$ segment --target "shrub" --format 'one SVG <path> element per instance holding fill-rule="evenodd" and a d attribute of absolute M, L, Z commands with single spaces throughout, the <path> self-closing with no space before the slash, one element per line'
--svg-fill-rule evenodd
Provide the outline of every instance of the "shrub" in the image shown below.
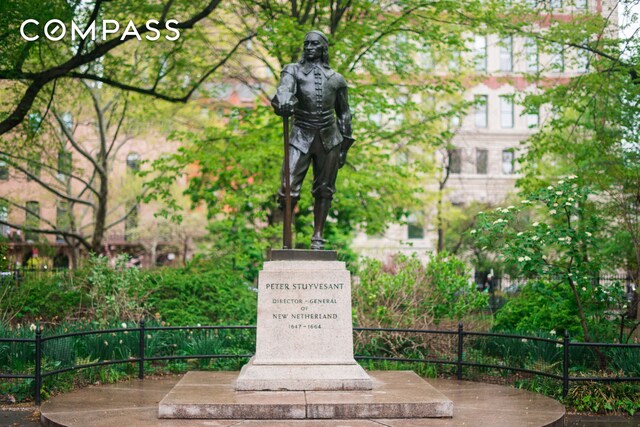
<path fill-rule="evenodd" d="M 85 291 L 78 286 L 77 282 L 68 277 L 61 275 L 41 275 L 19 282 L 7 282 L 1 291 L 4 297 L 0 299 L 0 312 L 4 313 L 3 317 L 6 321 L 23 322 L 32 322 L 38 319 L 54 322 L 82 317 L 90 303 L 89 297 Z"/>
<path fill-rule="evenodd" d="M 383 264 L 379 261 L 371 259 L 365 260 L 359 274 L 359 282 L 353 287 L 355 319 L 359 326 L 404 327 L 424 329 L 446 320 L 458 321 L 475 310 L 483 309 L 487 304 L 487 295 L 477 291 L 463 262 L 451 254 L 436 254 L 425 266 L 416 256 L 397 255 L 389 264 Z"/>
<path fill-rule="evenodd" d="M 583 382 L 576 385 L 572 386 L 566 399 L 565 403 L 569 406 L 580 412 L 611 413 L 626 413 L 633 415 L 640 410 L 640 387 L 636 384 L 614 383 L 603 383 Z"/>
<path fill-rule="evenodd" d="M 163 269 L 151 274 L 145 284 L 146 289 L 149 295 L 147 301 L 149 311 L 162 317 L 164 321 L 177 325 L 214 324 L 254 324 L 256 317 L 256 294 L 243 277 L 242 272 L 223 268 L 216 268 L 216 264 L 209 263 L 202 265 L 193 265 L 180 269 Z"/>
<path fill-rule="evenodd" d="M 582 332 L 579 315 L 570 288 L 562 284 L 553 287 L 542 281 L 531 282 L 524 286 L 518 295 L 510 298 L 501 309 L 496 312 L 494 327 L 496 331 L 524 333 L 537 333 L 541 331 L 556 331 L 561 337 L 566 329 L 573 336 L 581 336 Z"/>
<path fill-rule="evenodd" d="M 486 307 L 487 295 L 479 292 L 471 281 L 466 267 L 459 259 L 447 254 L 437 254 L 425 265 L 415 256 L 397 255 L 388 265 L 372 259 L 365 260 L 359 274 L 359 281 L 353 286 L 354 320 L 359 326 L 423 329 L 428 329 L 445 321 L 458 321 L 475 310 Z M 419 334 L 385 333 L 380 335 L 360 334 L 356 335 L 356 347 L 360 354 L 370 354 L 417 358 L 433 357 L 446 359 L 456 346 L 450 336 L 426 336 Z"/>
<path fill-rule="evenodd" d="M 129 260 L 127 255 L 118 256 L 115 260 L 115 265 L 111 265 L 107 257 L 91 255 L 87 264 L 88 274 L 83 284 L 91 300 L 91 317 L 100 322 L 105 323 L 112 320 L 117 321 L 122 320 L 137 321 L 145 314 L 144 305 L 146 297 L 143 285 L 145 277 L 138 268 L 126 266 Z"/>

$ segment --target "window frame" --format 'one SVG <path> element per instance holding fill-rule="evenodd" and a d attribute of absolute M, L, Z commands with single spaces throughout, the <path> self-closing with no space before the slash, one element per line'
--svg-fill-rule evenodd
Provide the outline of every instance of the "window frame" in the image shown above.
<path fill-rule="evenodd" d="M 487 129 L 489 124 L 488 121 L 488 107 L 489 99 L 488 95 L 484 94 L 480 94 L 478 95 L 474 95 L 474 124 L 476 128 L 481 129 Z"/>

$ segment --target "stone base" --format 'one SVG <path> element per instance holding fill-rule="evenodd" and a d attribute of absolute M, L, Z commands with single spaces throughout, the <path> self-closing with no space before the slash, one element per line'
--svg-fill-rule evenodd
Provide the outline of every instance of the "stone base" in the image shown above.
<path fill-rule="evenodd" d="M 408 418 L 440 418 L 453 416 L 453 402 L 446 397 L 413 372 L 407 371 L 376 371 L 368 373 L 373 381 L 373 391 L 234 391 L 234 385 L 237 372 L 188 372 L 160 402 L 158 414 L 159 418 L 175 419 L 337 419 Z"/>
<path fill-rule="evenodd" d="M 235 385 L 237 391 L 264 391 L 269 390 L 274 391 L 287 390 L 291 391 L 348 390 L 371 390 L 373 386 L 372 381 L 362 367 L 355 362 L 351 364 L 317 365 L 285 364 L 256 364 L 253 357 L 241 370 Z"/>

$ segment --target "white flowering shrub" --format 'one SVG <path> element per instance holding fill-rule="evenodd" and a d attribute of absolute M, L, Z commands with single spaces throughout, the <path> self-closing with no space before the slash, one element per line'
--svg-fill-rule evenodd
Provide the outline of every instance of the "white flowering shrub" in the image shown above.
<path fill-rule="evenodd" d="M 606 236 L 601 232 L 604 221 L 593 207 L 593 193 L 587 188 L 580 185 L 578 177 L 570 176 L 553 185 L 534 192 L 516 206 L 510 206 L 479 215 L 476 229 L 471 231 L 479 246 L 498 253 L 498 260 L 507 265 L 514 266 L 520 274 L 537 282 L 538 293 L 545 287 L 557 296 L 562 296 L 571 298 L 563 308 L 566 312 L 564 318 L 569 324 L 572 317 L 578 320 L 582 337 L 587 341 L 599 339 L 604 331 L 599 322 L 608 322 L 624 314 L 625 297 L 623 287 L 602 285 L 597 278 L 603 271 L 605 264 L 597 248 Z M 571 324 L 544 325 L 562 330 L 571 328 Z M 543 307 L 537 304 L 536 310 L 558 310 L 557 306 Z M 547 295 L 550 304 L 553 299 Z"/>

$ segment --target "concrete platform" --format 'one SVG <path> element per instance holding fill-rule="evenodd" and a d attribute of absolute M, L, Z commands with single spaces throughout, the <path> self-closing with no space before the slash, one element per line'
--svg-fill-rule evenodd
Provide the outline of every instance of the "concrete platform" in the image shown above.
<path fill-rule="evenodd" d="M 362 367 L 355 360 L 350 364 L 328 364 L 324 365 L 314 364 L 308 365 L 294 364 L 255 364 L 253 358 L 243 367 L 234 383 L 234 389 L 241 391 L 283 391 L 356 390 L 371 390 L 373 386 L 372 380 Z"/>
<path fill-rule="evenodd" d="M 434 418 L 451 417 L 453 413 L 453 402 L 412 371 L 377 371 L 369 372 L 373 385 L 373 390 L 343 391 L 236 391 L 234 385 L 237 372 L 200 372 L 194 371 L 187 373 L 159 404 L 159 418 L 196 419 L 364 419 L 391 418 Z"/>
<path fill-rule="evenodd" d="M 180 379 L 174 376 L 160 379 L 152 378 L 102 386 L 92 386 L 51 398 L 41 406 L 41 421 L 43 426 L 94 427 L 204 427 L 224 427 L 228 426 L 247 427 L 376 427 L 442 427 L 461 426 L 478 427 L 563 426 L 565 408 L 556 401 L 537 394 L 508 387 L 463 381 L 429 379 L 429 383 L 452 400 L 455 408 L 453 418 L 435 419 L 312 420 L 194 420 L 158 419 L 158 404 Z"/>

